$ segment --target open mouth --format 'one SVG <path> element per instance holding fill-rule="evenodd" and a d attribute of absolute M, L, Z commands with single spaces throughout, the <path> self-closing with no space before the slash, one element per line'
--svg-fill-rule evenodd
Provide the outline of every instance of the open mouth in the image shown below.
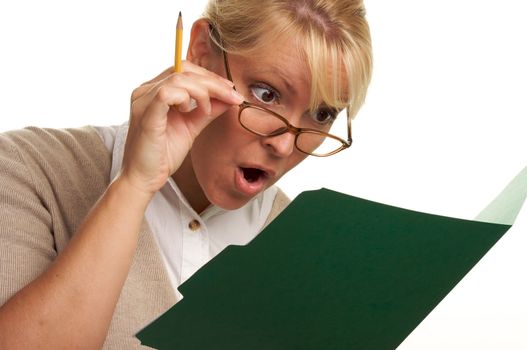
<path fill-rule="evenodd" d="M 235 179 L 236 188 L 242 193 L 247 196 L 251 197 L 255 195 L 265 189 L 266 185 L 268 184 L 268 180 L 272 175 L 263 169 L 251 167 L 238 167 L 236 172 Z"/>
<path fill-rule="evenodd" d="M 242 167 L 241 169 L 243 173 L 243 175 L 246 181 L 250 183 L 254 183 L 261 179 L 265 178 L 266 174 L 263 170 L 255 168 L 244 168 Z"/>

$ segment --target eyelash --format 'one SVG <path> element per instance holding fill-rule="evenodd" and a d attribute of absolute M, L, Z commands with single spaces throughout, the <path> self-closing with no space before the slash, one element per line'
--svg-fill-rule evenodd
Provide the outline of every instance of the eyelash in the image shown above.
<path fill-rule="evenodd" d="M 267 84 L 263 83 L 256 83 L 249 85 L 249 89 L 253 97 L 257 102 L 265 105 L 274 104 L 280 104 L 280 94 L 278 91 Z M 320 124 L 322 125 L 331 124 L 336 120 L 337 112 L 329 108 L 323 108 L 318 110 L 311 115 L 310 118 L 316 118 L 316 115 L 321 112 L 324 113 L 328 113 L 331 115 L 330 119 L 326 122 Z M 261 99 L 254 91 L 254 89 L 261 89 L 266 90 L 270 92 L 274 95 L 274 102 L 266 102 Z"/>
<path fill-rule="evenodd" d="M 330 119 L 322 123 L 319 123 L 324 125 L 327 124 L 332 124 L 336 119 L 338 113 L 334 110 L 327 108 L 323 108 L 313 112 L 315 113 L 311 116 L 314 118 L 316 118 L 318 113 L 326 113 L 330 115 Z"/>
<path fill-rule="evenodd" d="M 249 85 L 249 89 L 251 92 L 252 96 L 256 99 L 258 103 L 261 103 L 266 105 L 273 104 L 279 104 L 280 102 L 280 93 L 275 89 L 268 85 L 264 83 L 257 83 Z M 254 91 L 254 89 L 261 89 L 266 90 L 270 92 L 274 95 L 274 101 L 270 102 L 266 102 L 264 101 L 259 97 L 257 95 Z"/>

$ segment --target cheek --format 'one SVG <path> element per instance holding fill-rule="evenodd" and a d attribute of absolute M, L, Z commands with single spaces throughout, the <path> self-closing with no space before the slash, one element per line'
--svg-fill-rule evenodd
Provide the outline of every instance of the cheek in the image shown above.
<path fill-rule="evenodd" d="M 238 107 L 233 107 L 213 120 L 198 136 L 194 142 L 200 144 L 206 143 L 223 142 L 228 139 L 240 136 L 240 131 L 243 130 L 238 121 Z"/>
<path fill-rule="evenodd" d="M 195 140 L 191 150 L 196 158 L 208 158 L 212 160 L 219 157 L 220 159 L 226 156 L 235 143 L 240 139 L 240 128 L 234 108 L 218 117 L 209 124 L 198 136 Z"/>
<path fill-rule="evenodd" d="M 218 117 L 205 128 L 198 136 L 195 140 L 190 153 L 192 161 L 192 165 L 197 179 L 202 187 L 210 186 L 212 182 L 221 180 L 218 176 L 229 170 L 233 162 L 236 151 L 244 145 L 244 139 L 245 132 L 239 124 L 237 117 L 237 107 L 231 110 Z"/>
<path fill-rule="evenodd" d="M 295 167 L 300 163 L 305 160 L 308 156 L 306 154 L 299 152 L 294 151 L 296 152 L 290 157 L 289 158 L 286 166 L 286 170 L 285 173 L 286 173 Z"/>

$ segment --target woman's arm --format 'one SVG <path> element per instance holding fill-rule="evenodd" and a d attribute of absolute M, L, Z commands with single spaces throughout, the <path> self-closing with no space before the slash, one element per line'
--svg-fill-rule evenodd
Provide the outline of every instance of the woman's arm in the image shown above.
<path fill-rule="evenodd" d="M 132 95 L 131 115 L 122 168 L 120 173 L 93 208 L 69 244 L 50 266 L 37 278 L 19 291 L 0 308 L 0 348 L 100 348 L 104 343 L 112 316 L 136 249 L 139 229 L 147 206 L 153 195 L 163 186 L 167 179 L 180 165 L 190 148 L 194 139 L 209 122 L 229 108 L 242 102 L 242 97 L 234 95 L 231 83 L 216 75 L 186 61 L 183 74 L 172 74 L 169 69 L 153 80 L 136 89 Z M 197 100 L 197 108 L 193 109 L 191 99 Z"/>
<path fill-rule="evenodd" d="M 90 349 L 101 348 L 105 340 L 113 312 L 129 269 L 136 247 L 138 234 L 144 211 L 150 199 L 146 194 L 137 191 L 122 178 L 118 178 L 110 186 L 89 214 L 85 222 L 63 252 L 57 258 L 53 264 L 39 277 L 17 293 L 0 308 L 0 348 L 4 349 L 69 348 L 83 348 Z"/>

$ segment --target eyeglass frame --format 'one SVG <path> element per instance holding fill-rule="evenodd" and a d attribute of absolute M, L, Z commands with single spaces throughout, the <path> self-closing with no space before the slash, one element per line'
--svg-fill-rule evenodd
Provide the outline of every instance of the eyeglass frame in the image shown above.
<path fill-rule="evenodd" d="M 241 126 L 248 131 L 256 135 L 263 137 L 275 137 L 289 132 L 295 134 L 295 148 L 300 152 L 309 155 L 319 157 L 328 157 L 350 147 L 353 141 L 351 135 L 351 120 L 348 107 L 346 107 L 347 127 L 347 141 L 346 141 L 339 137 L 319 130 L 308 128 L 300 128 L 293 125 L 283 116 L 269 109 L 252 103 L 247 101 L 244 101 L 239 105 L 238 120 Z M 281 120 L 285 124 L 286 128 L 284 129 L 279 129 L 273 133 L 269 134 L 261 134 L 245 126 L 241 120 L 241 113 L 248 108 L 255 108 L 271 114 Z M 337 140 L 342 144 L 340 148 L 326 154 L 316 154 L 304 151 L 297 146 L 298 138 L 301 133 L 310 133 L 322 135 Z M 227 56 L 227 52 L 223 48 L 223 43 L 220 38 L 221 45 L 220 50 L 222 51 L 227 78 L 230 81 L 234 84 L 229 65 Z M 232 88 L 236 91 L 235 84 Z"/>

